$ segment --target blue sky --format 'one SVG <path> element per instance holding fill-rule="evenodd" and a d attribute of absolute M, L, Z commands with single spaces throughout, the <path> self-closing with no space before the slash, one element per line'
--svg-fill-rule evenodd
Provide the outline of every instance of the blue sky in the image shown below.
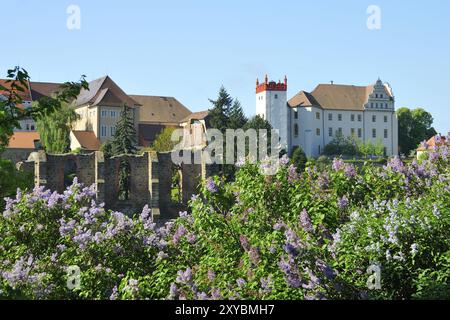
<path fill-rule="evenodd" d="M 301 90 L 312 91 L 317 84 L 332 81 L 336 83 L 360 85 L 372 84 L 379 77 L 391 84 L 397 99 L 397 107 L 423 107 L 433 114 L 438 132 L 450 132 L 450 2 L 446 0 L 412 1 L 388 0 L 297 1 L 231 0 L 138 1 L 88 0 L 54 1 L 10 0 L 2 2 L 2 21 L 8 20 L 8 26 L 3 28 L 3 39 L 0 54 L 0 71 L 4 76 L 8 68 L 19 64 L 27 69 L 35 81 L 57 81 L 77 80 L 81 74 L 86 74 L 89 80 L 108 74 L 129 94 L 173 95 L 193 111 L 209 108 L 208 98 L 214 98 L 222 84 L 241 101 L 247 114 L 252 116 L 255 111 L 254 85 L 256 77 L 263 78 L 266 72 L 274 80 L 282 79 L 286 73 L 289 79 L 288 94 L 289 98 Z M 81 10 L 81 30 L 67 30 L 67 7 L 72 4 L 78 5 Z M 366 26 L 368 15 L 366 11 L 369 5 L 378 5 L 381 10 L 381 30 L 369 30 Z"/>

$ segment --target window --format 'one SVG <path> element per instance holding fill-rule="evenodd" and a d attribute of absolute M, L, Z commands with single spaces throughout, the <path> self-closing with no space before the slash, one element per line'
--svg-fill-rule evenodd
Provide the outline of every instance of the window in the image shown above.
<path fill-rule="evenodd" d="M 376 138 L 377 134 L 376 136 L 376 129 L 372 129 L 372 137 L 375 138 Z"/>
<path fill-rule="evenodd" d="M 111 126 L 110 129 L 110 134 L 113 138 L 115 135 L 116 131 L 116 127 L 115 126 Z"/>
<path fill-rule="evenodd" d="M 355 121 L 355 115 L 353 114 L 351 114 L 351 120 L 352 122 Z"/>
<path fill-rule="evenodd" d="M 35 130 L 35 126 L 32 124 L 31 123 L 30 130 L 33 131 Z"/>
<path fill-rule="evenodd" d="M 376 122 L 376 115 L 373 115 L 372 118 L 372 122 Z"/>
<path fill-rule="evenodd" d="M 328 120 L 331 121 L 333 120 L 333 115 L 334 114 L 330 113 L 328 115 Z"/>
<path fill-rule="evenodd" d="M 388 148 L 384 147 L 383 151 L 385 158 L 387 155 L 387 149 Z"/>
<path fill-rule="evenodd" d="M 106 132 L 107 130 L 106 126 L 101 126 L 101 136 L 104 137 L 106 136 Z"/>
<path fill-rule="evenodd" d="M 376 94 L 375 97 L 378 98 L 378 94 Z"/>
<path fill-rule="evenodd" d="M 351 135 L 354 136 L 355 134 L 355 128 L 351 128 Z"/>
<path fill-rule="evenodd" d="M 362 115 L 358 114 L 358 122 L 361 122 L 362 120 Z"/>
<path fill-rule="evenodd" d="M 299 133 L 299 129 L 298 124 L 294 124 L 294 136 L 297 137 L 298 137 Z"/>
<path fill-rule="evenodd" d="M 320 128 L 317 128 L 316 131 L 316 135 L 319 136 L 320 136 L 321 133 Z"/>
<path fill-rule="evenodd" d="M 383 94 L 382 95 L 381 93 L 380 98 L 383 98 Z"/>
<path fill-rule="evenodd" d="M 318 112 L 316 112 L 316 119 L 320 120 L 320 113 Z"/>
<path fill-rule="evenodd" d="M 387 139 L 388 137 L 388 130 L 386 129 L 384 129 L 384 138 Z"/>
<path fill-rule="evenodd" d="M 371 108 L 375 107 L 374 106 L 374 103 L 371 103 Z"/>
<path fill-rule="evenodd" d="M 384 122 L 387 123 L 388 122 L 388 118 L 385 114 L 384 118 Z"/>
<path fill-rule="evenodd" d="M 342 121 L 342 114 L 338 114 L 338 121 Z"/>
<path fill-rule="evenodd" d="M 274 99 L 278 99 L 278 94 L 275 94 L 274 97 Z"/>
<path fill-rule="evenodd" d="M 30 129 L 30 124 L 26 124 L 26 130 L 29 131 Z"/>
<path fill-rule="evenodd" d="M 101 113 L 101 117 L 106 117 L 107 115 L 107 110 L 102 110 Z"/>
<path fill-rule="evenodd" d="M 328 131 L 329 137 L 332 137 L 333 135 L 333 131 L 331 127 L 329 127 Z"/>
<path fill-rule="evenodd" d="M 385 103 L 385 108 L 388 109 L 388 103 Z"/>
<path fill-rule="evenodd" d="M 111 118 L 115 118 L 116 116 L 116 111 L 110 111 L 110 116 Z"/>
<path fill-rule="evenodd" d="M 296 109 L 298 108 L 294 109 L 294 119 L 298 119 L 298 109 Z"/>
<path fill-rule="evenodd" d="M 378 103 L 377 104 L 376 102 L 375 107 L 378 108 Z"/>
<path fill-rule="evenodd" d="M 343 129 L 342 128 L 338 128 L 338 133 L 341 134 L 343 133 Z"/>
<path fill-rule="evenodd" d="M 362 129 L 360 128 L 358 128 L 358 138 L 362 138 Z"/>

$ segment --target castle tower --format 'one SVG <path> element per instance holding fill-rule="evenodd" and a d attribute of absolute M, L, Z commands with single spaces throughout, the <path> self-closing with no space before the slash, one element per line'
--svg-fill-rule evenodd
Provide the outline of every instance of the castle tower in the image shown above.
<path fill-rule="evenodd" d="M 267 74 L 263 83 L 260 83 L 258 79 L 256 81 L 256 114 L 267 120 L 272 125 L 273 129 L 278 129 L 282 146 L 286 151 L 290 151 L 289 130 L 289 109 L 287 105 L 287 77 L 284 78 L 284 82 L 279 81 L 278 83 L 274 81 L 269 81 Z"/>

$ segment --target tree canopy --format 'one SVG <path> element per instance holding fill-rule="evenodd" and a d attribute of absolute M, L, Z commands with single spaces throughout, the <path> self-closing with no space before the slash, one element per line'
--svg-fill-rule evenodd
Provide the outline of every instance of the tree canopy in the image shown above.
<path fill-rule="evenodd" d="M 116 132 L 114 137 L 112 141 L 112 151 L 114 155 L 125 154 L 132 154 L 136 153 L 137 149 L 137 135 L 132 114 L 132 109 L 125 104 L 120 114 L 120 119 L 117 123 Z"/>
<path fill-rule="evenodd" d="M 421 108 L 411 110 L 405 107 L 397 110 L 396 112 L 398 120 L 399 142 L 400 153 L 407 155 L 409 155 L 411 151 L 416 149 L 421 142 L 428 139 L 437 133 L 432 126 L 433 122 L 433 118 L 431 114 L 425 110 Z"/>
<path fill-rule="evenodd" d="M 63 102 L 58 112 L 51 112 L 47 110 L 44 111 L 42 117 L 37 118 L 37 126 L 41 142 L 47 153 L 65 153 L 70 151 L 70 132 L 72 128 L 72 123 L 78 119 L 79 117 L 75 111 L 69 107 L 67 103 Z"/>
<path fill-rule="evenodd" d="M 0 91 L 4 92 L 5 99 L 0 100 L 0 151 L 8 145 L 10 137 L 13 135 L 14 129 L 20 128 L 20 121 L 30 117 L 37 121 L 41 118 L 61 109 L 62 103 L 68 103 L 77 97 L 82 89 L 89 90 L 89 86 L 83 74 L 79 82 L 66 82 L 61 85 L 53 97 L 41 97 L 38 101 L 32 108 L 25 109 L 21 107 L 22 102 L 21 93 L 26 91 L 30 77 L 28 72 L 24 69 L 17 66 L 7 71 L 7 79 L 8 89 L 0 85 Z"/>

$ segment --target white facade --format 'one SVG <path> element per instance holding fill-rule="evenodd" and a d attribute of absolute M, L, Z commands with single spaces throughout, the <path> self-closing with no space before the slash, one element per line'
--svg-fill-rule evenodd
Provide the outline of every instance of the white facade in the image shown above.
<path fill-rule="evenodd" d="M 287 142 L 289 153 L 296 146 L 300 146 L 308 157 L 317 157 L 321 155 L 325 146 L 331 142 L 339 130 L 345 136 L 353 136 L 365 142 L 370 141 L 375 144 L 380 141 L 384 144 L 386 156 L 398 155 L 398 125 L 395 110 L 395 100 L 391 88 L 387 85 L 378 80 L 375 85 L 366 87 L 321 85 L 311 93 L 301 92 L 289 101 L 283 100 L 286 96 L 286 91 L 282 93 L 275 91 L 257 91 L 256 98 L 256 113 L 268 120 L 275 129 L 279 129 L 282 137 L 284 133 L 288 133 L 288 137 L 283 140 Z M 278 99 L 274 99 L 274 94 L 278 94 Z"/>
<path fill-rule="evenodd" d="M 267 75 L 264 83 L 260 84 L 257 80 L 256 97 L 256 114 L 269 121 L 273 128 L 279 130 L 280 141 L 282 149 L 289 149 L 291 137 L 290 132 L 289 110 L 287 107 L 287 79 L 282 83 L 268 82 Z"/>

